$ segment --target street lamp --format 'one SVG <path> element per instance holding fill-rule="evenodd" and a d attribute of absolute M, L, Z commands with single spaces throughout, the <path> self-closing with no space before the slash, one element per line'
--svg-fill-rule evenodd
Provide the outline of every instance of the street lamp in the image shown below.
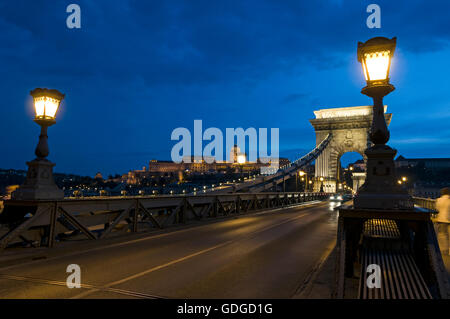
<path fill-rule="evenodd" d="M 358 43 L 357 53 L 358 61 L 361 63 L 366 82 L 366 86 L 362 89 L 361 93 L 365 94 L 373 99 L 373 117 L 369 137 L 372 144 L 365 152 L 367 159 L 367 176 L 363 185 L 359 188 L 358 193 L 354 200 L 354 204 L 355 208 L 387 209 L 408 209 L 414 207 L 411 198 L 400 186 L 397 182 L 395 170 L 394 159 L 397 151 L 386 145 L 390 136 L 385 119 L 384 110 L 383 98 L 395 89 L 389 81 L 390 68 L 396 45 L 396 38 L 389 39 L 384 37 L 375 37 L 363 43 Z"/>
<path fill-rule="evenodd" d="M 320 192 L 324 192 L 324 187 L 323 183 L 324 179 L 323 177 L 320 177 L 321 184 L 320 187 Z"/>
<path fill-rule="evenodd" d="M 307 173 L 303 170 L 299 172 L 299 176 L 301 177 L 301 181 L 304 182 L 304 191 L 306 192 L 308 189 L 308 182 Z"/>
<path fill-rule="evenodd" d="M 382 37 L 375 37 L 364 43 L 358 42 L 358 61 L 361 62 L 367 85 L 363 88 L 361 92 L 366 95 L 374 99 L 373 120 L 370 135 L 371 141 L 375 144 L 385 144 L 389 139 L 389 133 L 384 115 L 383 97 L 392 92 L 395 88 L 389 81 L 389 76 L 390 68 L 396 45 L 396 38 L 389 39 Z"/>
<path fill-rule="evenodd" d="M 35 153 L 38 159 L 45 159 L 49 154 L 47 130 L 48 127 L 56 123 L 55 116 L 61 102 L 65 95 L 56 90 L 52 90 L 39 88 L 37 88 L 30 92 L 30 94 L 33 98 L 34 102 L 35 113 L 35 117 L 34 121 L 41 126 L 41 133 L 39 138 L 39 142 L 36 148 Z"/>
<path fill-rule="evenodd" d="M 339 253 L 336 263 L 337 284 L 336 297 L 340 299 L 347 295 L 346 280 L 355 277 L 356 263 L 365 252 L 377 247 L 372 241 L 362 240 L 366 221 L 375 219 L 392 220 L 399 227 L 401 239 L 405 244 L 412 261 L 419 265 L 419 272 L 425 275 L 426 285 L 430 286 L 434 298 L 449 298 L 448 282 L 438 243 L 429 212 L 420 212 L 414 208 L 412 197 L 402 187 L 402 179 L 397 179 L 394 158 L 397 151 L 386 145 L 390 137 L 384 113 L 383 97 L 394 90 L 394 86 L 389 83 L 389 74 L 396 43 L 396 38 L 390 39 L 379 37 L 368 40 L 364 43 L 358 43 L 358 59 L 361 63 L 367 85 L 362 89 L 362 93 L 374 99 L 372 122 L 369 137 L 371 143 L 364 153 L 367 165 L 365 182 L 357 191 L 352 206 L 339 208 L 338 227 L 338 239 L 336 248 Z M 386 245 L 382 250 L 384 254 L 397 250 L 395 247 Z M 345 187 L 354 192 L 353 187 Z M 364 284 L 364 290 L 368 286 Z"/>
<path fill-rule="evenodd" d="M 240 154 L 237 156 L 237 160 L 238 164 L 244 164 L 246 161 L 246 156 L 244 154 Z"/>
<path fill-rule="evenodd" d="M 18 200 L 38 200 L 59 199 L 64 197 L 64 192 L 58 188 L 54 181 L 52 172 L 55 164 L 46 159 L 49 154 L 47 128 L 56 123 L 55 117 L 61 102 L 65 95 L 54 89 L 36 88 L 29 93 L 33 98 L 35 113 L 34 122 L 41 126 L 41 131 L 38 144 L 35 150 L 37 158 L 30 162 L 27 162 L 28 168 L 27 176 L 24 184 L 12 194 L 12 198 Z"/>

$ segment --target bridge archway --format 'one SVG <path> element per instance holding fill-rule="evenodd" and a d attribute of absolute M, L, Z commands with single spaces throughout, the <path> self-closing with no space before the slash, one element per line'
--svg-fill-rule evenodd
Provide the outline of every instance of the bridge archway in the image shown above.
<path fill-rule="evenodd" d="M 309 120 L 316 132 L 316 146 L 326 138 L 328 134 L 332 133 L 332 138 L 328 145 L 315 161 L 315 174 L 314 191 L 320 191 L 322 185 L 325 192 L 336 192 L 336 188 L 338 176 L 339 162 L 342 155 L 348 152 L 357 152 L 366 160 L 364 152 L 366 148 L 370 146 L 369 136 L 368 135 L 372 121 L 372 106 L 358 106 L 353 107 L 322 109 L 314 112 L 316 118 Z M 385 105 L 385 115 L 388 126 L 391 120 L 392 114 L 386 113 L 387 107 Z M 319 181 L 322 176 L 323 181 Z"/>

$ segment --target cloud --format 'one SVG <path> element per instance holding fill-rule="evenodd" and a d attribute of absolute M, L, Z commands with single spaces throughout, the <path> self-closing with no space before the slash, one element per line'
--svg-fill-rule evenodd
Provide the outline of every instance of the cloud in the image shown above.
<path fill-rule="evenodd" d="M 82 11 L 82 29 L 70 30 L 65 27 L 65 6 L 67 2 L 17 0 L 0 4 L 0 24 L 5 32 L 2 37 L 6 44 L 0 52 L 0 62 L 11 65 L 25 74 L 43 74 L 55 77 L 69 75 L 82 77 L 100 75 L 122 81 L 139 76 L 150 86 L 202 83 L 218 83 L 235 79 L 263 79 L 276 70 L 287 72 L 300 65 L 322 69 L 331 69 L 342 65 L 342 53 L 353 53 L 357 42 L 375 34 L 365 27 L 365 2 L 315 1 L 232 1 L 225 3 L 204 0 L 194 1 L 181 0 L 144 2 L 128 0 L 114 1 L 79 1 Z M 442 48 L 450 37 L 450 21 L 440 12 L 450 12 L 450 5 L 445 1 L 435 5 L 419 1 L 397 1 L 395 5 L 387 1 L 380 1 L 384 33 L 389 35 L 394 29 L 402 48 L 420 52 Z M 432 20 L 424 18 L 432 16 Z"/>
<path fill-rule="evenodd" d="M 276 125 L 293 125 L 294 120 L 303 116 L 298 132 L 281 131 L 282 146 L 288 149 L 306 148 L 302 145 L 314 144 L 314 132 L 307 121 L 310 105 L 337 98 L 336 105 L 347 103 L 334 95 L 333 87 L 344 86 L 347 81 L 344 74 L 331 78 L 326 75 L 349 64 L 349 59 L 355 59 L 356 43 L 377 35 L 398 36 L 398 48 L 413 55 L 447 49 L 450 36 L 450 1 L 378 0 L 382 10 L 382 30 L 370 30 L 365 25 L 367 1 L 302 1 L 296 0 L 274 1 L 263 0 L 245 1 L 176 0 L 164 1 L 112 0 L 78 0 L 82 14 L 82 28 L 77 30 L 65 28 L 66 6 L 73 1 L 35 0 L 17 0 L 0 2 L 0 65 L 2 102 L 10 107 L 0 109 L 0 135 L 5 136 L 17 128 L 17 119 L 24 117 L 25 95 L 35 86 L 55 87 L 67 94 L 61 118 L 62 125 L 51 129 L 61 136 L 52 135 L 51 139 L 68 148 L 78 146 L 106 153 L 117 145 L 128 145 L 131 150 L 150 149 L 167 159 L 167 138 L 171 123 L 184 121 L 193 114 L 216 121 L 228 115 L 244 109 L 257 109 L 260 114 L 272 114 L 282 104 L 305 102 L 293 119 L 267 117 L 266 122 Z M 34 134 L 33 126 L 26 126 L 3 146 L 10 151 L 18 140 Z M 258 100 L 249 93 L 263 81 L 267 88 Z M 297 88 L 287 80 L 295 77 L 301 87 L 318 82 L 317 88 Z M 65 144 L 64 135 L 76 140 L 70 145 Z M 241 87 L 242 91 L 230 93 L 230 86 Z M 226 110 L 223 101 L 233 106 L 234 112 Z M 209 108 L 200 105 L 207 100 L 214 101 Z M 73 166 L 78 164 L 76 154 L 73 158 Z M 150 156 L 136 153 L 135 158 Z"/>
<path fill-rule="evenodd" d="M 442 142 L 442 140 L 438 138 L 418 137 L 414 137 L 416 138 L 398 139 L 392 139 L 391 142 L 395 144 L 422 144 L 437 143 Z"/>
<path fill-rule="evenodd" d="M 308 97 L 308 95 L 307 94 L 297 93 L 292 93 L 294 94 L 290 94 L 284 97 L 281 102 L 283 104 L 291 104 L 289 103 L 297 102 L 304 99 Z"/>

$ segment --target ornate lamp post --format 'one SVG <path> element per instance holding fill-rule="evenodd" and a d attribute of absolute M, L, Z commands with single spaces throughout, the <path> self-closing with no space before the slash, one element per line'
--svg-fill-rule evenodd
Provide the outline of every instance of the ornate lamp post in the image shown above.
<path fill-rule="evenodd" d="M 35 151 L 37 158 L 30 162 L 27 162 L 28 170 L 25 183 L 17 190 L 12 194 L 12 198 L 18 200 L 60 199 L 64 197 L 63 191 L 57 187 L 54 182 L 52 170 L 55 164 L 46 159 L 49 154 L 47 128 L 56 123 L 55 116 L 61 102 L 65 95 L 54 89 L 36 88 L 29 93 L 34 99 L 35 116 L 34 121 L 41 126 L 41 131 L 38 144 Z"/>
<path fill-rule="evenodd" d="M 301 181 L 303 185 L 303 191 L 306 192 L 307 190 L 307 182 L 305 182 L 306 172 L 304 171 L 300 171 L 298 175 L 301 177 Z"/>
<path fill-rule="evenodd" d="M 324 183 L 323 185 L 324 178 L 322 177 L 320 177 L 320 183 L 321 181 L 320 188 L 320 192 L 324 192 Z"/>
<path fill-rule="evenodd" d="M 369 136 L 372 145 L 365 150 L 367 160 L 367 169 L 365 182 L 358 190 L 353 202 L 353 206 L 341 206 L 339 210 L 336 252 L 338 259 L 336 263 L 337 271 L 337 277 L 336 298 L 343 298 L 350 287 L 345 285 L 346 278 L 360 277 L 361 286 L 367 288 L 367 284 L 365 275 L 366 269 L 361 256 L 374 253 L 382 259 L 389 258 L 389 254 L 406 254 L 416 264 L 427 286 L 434 298 L 450 298 L 450 285 L 447 273 L 440 254 L 435 232 L 430 217 L 431 213 L 414 209 L 412 198 L 402 188 L 396 176 L 394 161 L 395 150 L 386 145 L 389 135 L 384 114 L 383 97 L 395 89 L 389 82 L 389 73 L 391 62 L 395 49 L 396 39 L 378 37 L 369 40 L 364 43 L 358 43 L 358 59 L 362 65 L 367 84 L 361 92 L 374 99 L 372 127 Z M 382 235 L 372 234 L 369 225 L 375 220 L 380 220 L 384 223 L 387 219 L 395 222 L 399 234 L 398 238 Z M 381 271 L 391 278 L 393 271 L 386 264 L 380 263 Z M 410 272 L 408 267 L 399 270 L 403 272 Z M 382 281 L 381 287 L 388 285 L 387 281 Z M 360 270 L 355 272 L 355 266 Z"/>
<path fill-rule="evenodd" d="M 373 109 L 373 117 L 372 124 L 369 136 L 372 146 L 366 149 L 365 153 L 367 157 L 367 176 L 365 182 L 359 189 L 354 201 L 354 208 L 393 209 L 410 209 L 414 206 L 409 195 L 398 185 L 395 171 L 394 158 L 397 151 L 386 145 L 389 139 L 390 135 L 385 119 L 384 112 L 383 98 L 395 89 L 393 85 L 389 83 L 389 76 L 391 61 L 394 55 L 396 43 L 396 38 L 389 39 L 382 37 L 377 37 L 371 39 L 364 43 L 358 42 L 358 60 L 362 66 L 367 85 L 362 89 L 362 93 L 372 98 L 374 102 Z"/>

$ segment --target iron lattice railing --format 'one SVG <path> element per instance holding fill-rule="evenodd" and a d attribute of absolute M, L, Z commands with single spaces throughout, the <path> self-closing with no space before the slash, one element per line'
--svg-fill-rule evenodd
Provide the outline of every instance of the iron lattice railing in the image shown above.
<path fill-rule="evenodd" d="M 176 224 L 185 223 L 191 220 L 199 220 L 223 216 L 244 214 L 251 211 L 275 208 L 286 207 L 304 202 L 310 202 L 327 198 L 327 193 L 309 193 L 287 192 L 285 193 L 260 193 L 218 194 L 190 196 L 134 196 L 118 198 L 99 197 L 95 198 L 69 199 L 53 201 L 21 201 L 11 200 L 5 201 L 5 209 L 0 215 L 0 251 L 11 246 L 46 246 L 51 247 L 60 241 L 77 240 L 84 238 L 96 240 L 109 236 L 113 233 L 145 231 L 157 228 L 164 228 Z"/>
<path fill-rule="evenodd" d="M 436 200 L 434 199 L 417 197 L 413 197 L 414 204 L 420 207 L 436 212 Z"/>

